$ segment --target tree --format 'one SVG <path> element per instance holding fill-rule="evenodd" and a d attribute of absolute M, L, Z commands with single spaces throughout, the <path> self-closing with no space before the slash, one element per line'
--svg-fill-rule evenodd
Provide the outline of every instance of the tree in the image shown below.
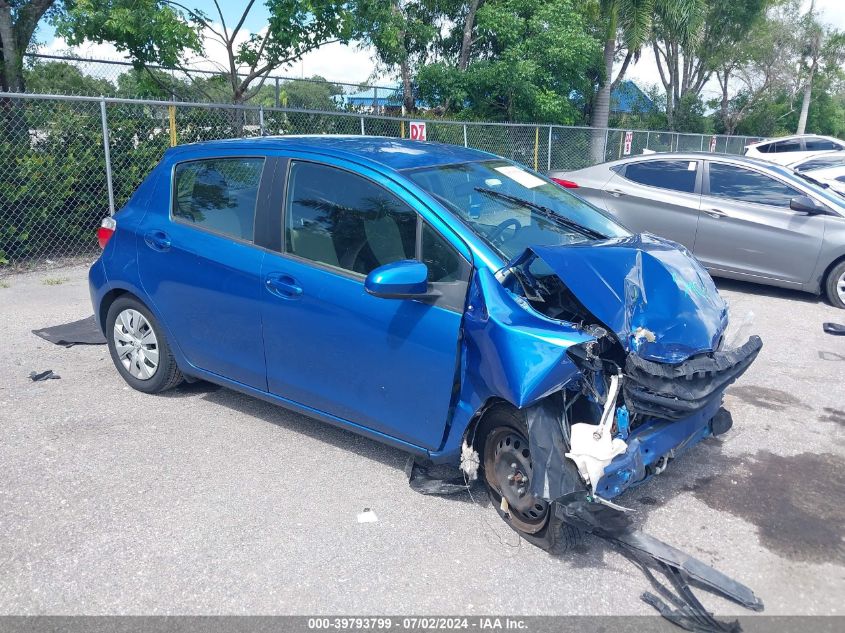
<path fill-rule="evenodd" d="M 113 43 L 119 50 L 127 52 L 139 68 L 153 64 L 182 69 L 182 59 L 189 53 L 203 54 L 206 40 L 218 42 L 223 46 L 227 60 L 219 66 L 220 73 L 225 77 L 232 103 L 243 103 L 255 96 L 273 71 L 292 64 L 308 52 L 330 42 L 347 41 L 351 33 L 351 17 L 342 0 L 266 0 L 265 6 L 269 14 L 267 27 L 244 38 L 243 26 L 255 5 L 255 0 L 249 0 L 234 26 L 227 23 L 219 2 L 214 2 L 218 14 L 213 18 L 200 11 L 171 0 L 68 0 L 68 11 L 56 21 L 58 32 L 72 44 L 78 44 L 85 40 Z"/>
<path fill-rule="evenodd" d="M 678 10 L 678 6 L 659 6 L 656 14 L 652 39 L 652 46 L 655 56 L 661 81 L 667 93 L 667 117 L 670 128 L 674 130 L 674 113 L 686 95 L 691 94 L 696 99 L 718 68 L 730 72 L 735 52 L 741 51 L 756 21 L 765 11 L 771 0 L 691 0 L 687 12 Z"/>
<path fill-rule="evenodd" d="M 356 17 L 355 34 L 360 41 L 373 47 L 380 63 L 388 69 L 398 71 L 402 83 L 404 108 L 408 113 L 415 109 L 413 78 L 428 58 L 433 44 L 439 35 L 438 24 L 445 14 L 438 0 L 359 0 L 355 3 L 354 12 Z"/>
<path fill-rule="evenodd" d="M 610 94 L 623 78 L 631 61 L 638 59 L 642 48 L 650 32 L 654 8 L 654 0 L 601 0 L 599 4 L 600 10 L 599 27 L 601 31 L 603 45 L 601 73 L 591 110 L 590 122 L 594 129 L 591 140 L 591 154 L 594 162 L 603 162 L 605 158 L 605 134 L 603 129 L 607 128 L 610 114 Z M 614 79 L 613 75 L 613 66 L 617 56 L 622 50 L 626 50 L 620 70 Z"/>
<path fill-rule="evenodd" d="M 778 3 L 753 20 L 745 38 L 734 42 L 725 41 L 714 61 L 714 73 L 721 90 L 721 98 L 719 102 L 718 130 L 726 134 L 734 134 L 744 119 L 754 113 L 760 104 L 769 102 L 776 93 L 789 90 L 795 73 L 797 16 L 794 10 L 798 3 Z M 765 123 L 767 129 L 775 123 Z"/>
<path fill-rule="evenodd" d="M 812 0 L 808 12 L 802 21 L 801 38 L 801 74 L 805 76 L 802 89 L 802 107 L 796 130 L 796 134 L 804 134 L 806 127 L 816 77 L 822 66 L 829 73 L 833 70 L 839 69 L 845 60 L 845 33 L 822 26 L 817 20 L 814 11 L 816 3 Z"/>
<path fill-rule="evenodd" d="M 81 95 L 97 96 L 104 95 L 112 95 L 115 91 L 115 87 L 106 79 L 85 75 L 78 67 L 66 62 L 35 63 L 31 68 L 25 69 L 23 74 L 27 90 L 34 93 Z"/>
<path fill-rule="evenodd" d="M 23 69 L 23 55 L 29 47 L 39 21 L 47 12 L 60 6 L 60 0 L 0 0 L 0 46 L 2 46 L 2 59 L 0 59 L 0 91 L 23 92 L 25 84 Z"/>
<path fill-rule="evenodd" d="M 468 117 L 499 121 L 515 121 L 575 123 L 580 115 L 571 98 L 573 94 L 586 94 L 592 90 L 592 83 L 583 69 L 594 66 L 600 45 L 591 32 L 587 16 L 570 0 L 487 0 L 477 11 L 472 54 L 465 70 L 446 60 L 424 66 L 417 75 L 420 98 L 430 105 L 438 106 L 445 112 Z"/>

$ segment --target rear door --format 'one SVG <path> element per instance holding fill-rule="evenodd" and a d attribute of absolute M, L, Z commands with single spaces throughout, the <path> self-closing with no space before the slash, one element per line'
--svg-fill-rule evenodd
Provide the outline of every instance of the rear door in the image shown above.
<path fill-rule="evenodd" d="M 625 226 L 635 232 L 648 232 L 673 240 L 692 250 L 696 235 L 700 198 L 701 160 L 651 159 L 627 163 L 605 186 L 604 197 L 607 210 L 620 220 Z"/>
<path fill-rule="evenodd" d="M 436 216 L 422 217 L 417 199 L 378 172 L 333 158 L 331 163 L 294 158 L 290 163 L 277 243 L 263 263 L 262 313 L 269 391 L 285 399 L 426 449 L 439 449 L 449 415 L 470 266 L 448 238 L 449 230 Z M 402 259 L 421 259 L 428 266 L 430 284 L 443 294 L 435 301 L 378 298 L 364 291 L 365 276 L 376 267 Z"/>
<path fill-rule="evenodd" d="M 799 284 L 808 281 L 817 261 L 824 232 L 825 215 L 812 216 L 791 210 L 789 206 L 791 198 L 805 194 L 769 174 L 749 167 L 709 160 L 706 169 L 708 174 L 702 199 L 702 210 L 694 253 L 703 264 L 712 270 L 749 275 Z"/>
<path fill-rule="evenodd" d="M 254 244 L 256 211 L 266 202 L 272 179 L 271 160 L 254 154 L 187 159 L 173 164 L 171 171 L 171 196 L 162 200 L 163 208 L 152 209 L 144 217 L 140 231 L 139 258 L 142 285 L 171 335 L 171 339 L 193 366 L 258 389 L 266 390 L 266 375 L 260 323 L 261 267 L 265 251 Z"/>

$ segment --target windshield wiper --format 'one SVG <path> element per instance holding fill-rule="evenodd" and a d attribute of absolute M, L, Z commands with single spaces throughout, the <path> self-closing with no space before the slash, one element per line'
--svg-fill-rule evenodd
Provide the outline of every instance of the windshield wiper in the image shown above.
<path fill-rule="evenodd" d="M 827 190 L 830 186 L 829 184 L 818 180 L 802 172 L 794 171 L 795 175 L 817 186 L 819 186 Z"/>
<path fill-rule="evenodd" d="M 587 237 L 595 239 L 606 239 L 606 236 L 594 230 L 584 226 L 568 218 L 562 216 L 550 208 L 513 195 L 482 187 L 474 187 L 475 191 L 497 198 L 505 200 L 521 206 L 535 210 L 544 217 L 550 220 L 575 231 Z"/>

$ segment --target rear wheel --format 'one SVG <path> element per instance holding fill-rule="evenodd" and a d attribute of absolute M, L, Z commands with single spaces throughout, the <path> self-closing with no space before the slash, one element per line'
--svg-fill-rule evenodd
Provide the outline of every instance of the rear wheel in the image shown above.
<path fill-rule="evenodd" d="M 110 306 L 106 321 L 106 332 L 109 350 L 113 361 L 120 374 L 131 387 L 146 393 L 160 393 L 181 383 L 183 378 L 164 335 L 163 330 L 151 312 L 137 299 L 130 297 L 120 297 Z"/>
<path fill-rule="evenodd" d="M 833 306 L 841 309 L 845 309 L 845 259 L 832 268 L 828 274 L 825 283 L 825 289 L 826 295 L 829 301 Z"/>
<path fill-rule="evenodd" d="M 576 529 L 554 516 L 552 504 L 531 494 L 531 482 L 533 471 L 526 426 L 520 412 L 508 409 L 494 409 L 486 415 L 478 430 L 484 442 L 481 447 L 483 479 L 491 501 L 502 519 L 523 538 L 542 549 L 558 554 L 568 551 L 578 542 L 580 534 Z"/>

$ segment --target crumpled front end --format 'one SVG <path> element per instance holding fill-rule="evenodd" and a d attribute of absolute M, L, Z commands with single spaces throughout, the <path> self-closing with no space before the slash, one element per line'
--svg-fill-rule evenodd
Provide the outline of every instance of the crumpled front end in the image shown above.
<path fill-rule="evenodd" d="M 598 497 L 609 499 L 665 468 L 672 459 L 707 436 L 722 434 L 731 426 L 730 414 L 721 407 L 724 390 L 748 369 L 763 345 L 756 335 L 740 346 L 726 350 L 727 307 L 706 272 L 682 246 L 648 235 L 578 245 L 530 248 L 503 270 L 498 279 L 483 269 L 477 273 L 465 322 L 463 381 L 475 399 L 500 398 L 525 411 L 534 472 L 530 492 L 548 502 L 585 487 Z"/>

